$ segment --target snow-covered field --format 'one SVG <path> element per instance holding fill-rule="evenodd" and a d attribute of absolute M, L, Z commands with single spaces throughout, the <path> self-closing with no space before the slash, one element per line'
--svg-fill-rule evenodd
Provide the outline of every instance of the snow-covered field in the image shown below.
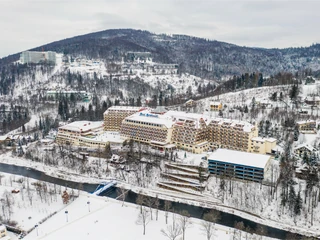
<path fill-rule="evenodd" d="M 113 199 L 102 197 L 98 197 L 86 194 L 81 196 L 50 219 L 44 223 L 38 226 L 38 230 L 34 230 L 24 239 L 29 240 L 42 239 L 46 240 L 67 239 L 75 239 L 79 240 L 90 239 L 102 240 L 106 239 L 119 240 L 124 240 L 128 239 L 135 240 L 143 239 L 162 240 L 166 238 L 161 232 L 162 229 L 166 230 L 168 226 L 172 226 L 173 217 L 177 223 L 179 221 L 180 215 L 169 213 L 168 220 L 168 224 L 165 223 L 165 211 L 159 211 L 158 220 L 155 220 L 156 210 L 152 208 L 153 220 L 150 219 L 150 209 L 148 208 L 149 213 L 147 218 L 147 222 L 145 235 L 143 235 L 143 226 L 138 224 L 138 218 L 141 208 L 137 205 L 126 203 L 122 207 L 122 202 Z M 190 225 L 186 230 L 185 239 L 196 239 L 203 240 L 207 239 L 205 234 L 201 229 L 204 221 L 190 218 Z M 215 225 L 214 237 L 211 239 L 227 240 L 232 239 L 233 233 L 233 229 L 219 225 Z"/>
<path fill-rule="evenodd" d="M 1 180 L 0 189 L 0 199 L 5 200 L 1 202 L 1 217 L 5 220 L 11 219 L 9 220 L 17 222 L 17 227 L 23 230 L 28 230 L 35 226 L 39 222 L 58 211 L 64 206 L 60 195 L 63 190 L 60 186 L 47 183 L 24 177 L 23 176 L 1 173 L 0 176 Z M 19 190 L 19 193 L 12 193 L 12 190 Z M 42 184 L 38 185 L 35 184 Z"/>

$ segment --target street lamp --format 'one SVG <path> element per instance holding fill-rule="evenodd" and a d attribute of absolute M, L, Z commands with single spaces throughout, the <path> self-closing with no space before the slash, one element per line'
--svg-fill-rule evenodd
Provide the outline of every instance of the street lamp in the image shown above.
<path fill-rule="evenodd" d="M 68 211 L 67 210 L 65 211 L 66 217 L 66 222 L 68 222 Z"/>
<path fill-rule="evenodd" d="M 90 201 L 87 202 L 88 208 L 89 213 L 90 211 Z"/>
<path fill-rule="evenodd" d="M 38 224 L 35 225 L 35 226 L 37 234 L 38 237 Z"/>

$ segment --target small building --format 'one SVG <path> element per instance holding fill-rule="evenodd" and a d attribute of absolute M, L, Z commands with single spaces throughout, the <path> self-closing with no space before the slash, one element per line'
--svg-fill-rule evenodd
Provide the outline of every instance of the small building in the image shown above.
<path fill-rule="evenodd" d="M 58 132 L 56 140 L 57 144 L 63 144 L 77 146 L 84 146 L 92 148 L 103 148 L 107 145 L 107 141 L 100 137 L 103 133 L 104 123 L 101 121 L 94 122 L 90 121 L 76 121 L 65 125 L 58 128 Z"/>
<path fill-rule="evenodd" d="M 318 96 L 307 96 L 305 100 L 305 103 L 309 105 L 320 105 L 320 97 Z"/>
<path fill-rule="evenodd" d="M 300 156 L 301 158 L 306 152 L 307 156 L 308 156 L 312 155 L 311 154 L 316 152 L 317 150 L 317 149 L 313 147 L 308 144 L 305 143 L 305 144 L 298 145 L 298 146 L 294 148 L 294 153 Z"/>
<path fill-rule="evenodd" d="M 222 149 L 218 149 L 208 157 L 208 167 L 209 173 L 218 175 L 252 181 L 257 182 L 262 182 L 264 178 L 265 173 L 269 166 L 271 157 L 267 155 L 236 151 L 232 150 Z"/>
<path fill-rule="evenodd" d="M 156 109 L 152 109 L 149 111 L 153 114 L 163 115 L 164 114 L 169 111 L 163 106 L 157 106 Z"/>
<path fill-rule="evenodd" d="M 186 108 L 187 107 L 192 107 L 196 106 L 196 101 L 195 101 L 192 99 L 191 99 L 189 100 L 185 103 Z"/>
<path fill-rule="evenodd" d="M 7 235 L 7 230 L 5 225 L 0 224 L 0 239 L 3 240 L 8 240 L 12 239 Z"/>
<path fill-rule="evenodd" d="M 305 81 L 305 85 L 308 85 L 315 84 L 315 80 L 312 76 L 308 76 Z"/>
<path fill-rule="evenodd" d="M 303 133 L 314 133 L 318 132 L 316 130 L 316 125 L 317 125 L 315 120 L 308 120 L 304 121 L 298 121 L 297 124 L 298 127 L 300 132 Z"/>
<path fill-rule="evenodd" d="M 7 143 L 11 142 L 11 138 L 9 136 L 5 135 L 1 136 L 0 137 L 0 144 L 9 144 Z"/>
<path fill-rule="evenodd" d="M 215 102 L 210 102 L 210 110 L 213 111 L 217 111 L 222 110 L 222 103 L 217 101 L 213 101 Z"/>
<path fill-rule="evenodd" d="M 50 51 L 45 52 L 31 51 L 25 51 L 20 54 L 20 62 L 23 64 L 27 64 L 32 63 L 36 64 L 41 63 L 56 64 L 56 52 Z"/>
<path fill-rule="evenodd" d="M 272 154 L 272 149 L 276 147 L 276 143 L 277 139 L 273 138 L 266 138 L 258 137 L 255 137 L 251 138 L 251 147 L 250 152 L 258 153 L 263 154 Z"/>

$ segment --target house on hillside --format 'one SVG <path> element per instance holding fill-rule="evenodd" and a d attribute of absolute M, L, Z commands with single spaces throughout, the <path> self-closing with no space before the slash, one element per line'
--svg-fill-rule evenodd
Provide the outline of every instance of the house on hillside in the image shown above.
<path fill-rule="evenodd" d="M 11 142 L 11 138 L 9 136 L 5 135 L 1 136 L 0 137 L 0 144 L 2 144 L 6 145 Z"/>
<path fill-rule="evenodd" d="M 308 120 L 304 121 L 298 121 L 297 124 L 298 127 L 300 132 L 305 133 L 316 133 L 317 131 L 316 132 L 316 127 L 317 125 L 315 120 Z"/>
<path fill-rule="evenodd" d="M 186 103 L 185 101 L 185 106 L 188 107 L 192 107 L 196 106 L 196 102 L 192 99 L 189 99 Z"/>
<path fill-rule="evenodd" d="M 294 148 L 294 153 L 300 156 L 303 156 L 306 152 L 307 156 L 310 156 L 313 152 L 314 154 L 317 150 L 317 149 L 313 147 L 308 144 L 302 144 Z"/>
<path fill-rule="evenodd" d="M 320 97 L 318 96 L 307 96 L 305 99 L 305 103 L 309 105 L 320 105 Z"/>
<path fill-rule="evenodd" d="M 315 83 L 315 79 L 313 77 L 309 76 L 308 76 L 305 82 L 305 85 L 314 84 Z"/>
<path fill-rule="evenodd" d="M 222 110 L 222 103 L 217 101 L 213 101 L 215 102 L 210 102 L 210 110 L 213 111 L 218 111 Z"/>

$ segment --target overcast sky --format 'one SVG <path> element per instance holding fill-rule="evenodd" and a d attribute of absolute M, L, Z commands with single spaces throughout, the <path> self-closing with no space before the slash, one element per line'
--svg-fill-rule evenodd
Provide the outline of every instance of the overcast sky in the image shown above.
<path fill-rule="evenodd" d="M 157 33 L 176 33 L 208 38 L 244 46 L 250 46 L 271 48 L 275 47 L 282 48 L 287 47 L 308 46 L 314 43 L 320 43 L 320 32 L 318 26 L 320 22 L 320 0 L 297 1 L 293 0 L 287 1 L 283 0 L 271 1 L 253 0 L 249 1 L 183 0 L 0 0 L 0 57 L 42 45 L 54 41 L 74 36 L 107 29 L 120 28 L 130 28 L 147 30 Z"/>

